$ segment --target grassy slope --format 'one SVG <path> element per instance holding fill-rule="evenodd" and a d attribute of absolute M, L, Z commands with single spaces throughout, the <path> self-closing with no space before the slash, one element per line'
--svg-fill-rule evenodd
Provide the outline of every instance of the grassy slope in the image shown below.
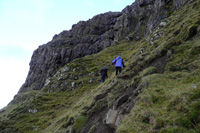
<path fill-rule="evenodd" d="M 63 126 L 64 126 L 69 122 L 70 118 L 76 119 L 76 118 L 84 113 L 84 107 L 91 105 L 95 96 L 105 91 L 103 84 L 99 84 L 98 80 L 100 79 L 99 73 L 101 69 L 107 66 L 109 70 L 108 74 L 110 78 L 115 76 L 113 74 L 114 69 L 111 63 L 115 56 L 122 53 L 122 57 L 129 57 L 130 48 L 134 49 L 134 47 L 138 47 L 132 42 L 121 42 L 120 44 L 110 47 L 103 51 L 99 53 L 81 58 L 75 60 L 68 64 L 64 67 L 59 70 L 50 80 L 51 81 L 44 90 L 37 93 L 37 91 L 28 92 L 28 94 L 23 94 L 16 99 L 17 100 L 21 101 L 29 95 L 34 94 L 34 97 L 29 98 L 29 100 L 24 103 L 15 106 L 11 105 L 4 109 L 7 110 L 0 114 L 1 120 L 0 129 L 3 131 L 16 132 L 22 132 L 26 131 L 31 132 L 40 132 L 42 131 L 47 132 L 58 131 Z M 37 113 L 30 113 L 28 109 L 37 109 Z M 74 82 L 76 86 L 75 88 L 70 87 L 72 82 Z M 76 128 L 73 130 L 77 130 L 81 128 L 81 126 L 73 126 Z M 65 68 L 69 69 L 69 71 L 60 73 Z M 91 83 L 87 82 L 92 79 Z"/>
<path fill-rule="evenodd" d="M 1 132 L 65 132 L 69 129 L 77 131 L 87 122 L 89 116 L 94 112 L 99 110 L 104 107 L 111 107 L 115 99 L 123 93 L 127 91 L 141 89 L 142 93 L 138 95 L 135 106 L 123 124 L 118 128 L 117 132 L 180 132 L 186 131 L 189 132 L 198 132 L 200 120 L 199 104 L 200 93 L 199 89 L 200 61 L 199 55 L 200 41 L 199 36 L 193 38 L 195 31 L 199 32 L 200 19 L 199 0 L 197 0 L 189 6 L 184 8 L 177 12 L 167 19 L 169 21 L 166 26 L 157 30 L 152 33 L 151 37 L 158 32 L 163 31 L 164 35 L 159 38 L 152 46 L 149 42 L 150 38 L 142 40 L 141 42 L 121 42 L 117 45 L 110 47 L 99 53 L 75 60 L 64 67 L 65 69 L 69 68 L 69 71 L 59 73 L 63 68 L 56 73 L 54 77 L 50 78 L 50 82 L 41 92 L 33 91 L 21 96 L 22 100 L 30 94 L 34 94 L 34 96 L 30 97 L 27 102 L 20 104 L 8 106 L 3 113 L 0 114 L 1 121 L 0 126 Z M 120 76 L 114 77 L 114 68 L 110 65 L 112 60 L 120 53 L 125 60 L 127 67 Z M 168 56 L 164 73 L 156 73 L 158 68 L 152 66 L 154 61 L 164 56 Z M 106 65 L 109 70 L 109 79 L 103 84 L 98 83 L 99 77 L 98 72 Z M 108 92 L 107 97 L 97 102 L 94 100 L 94 96 Z M 37 109 L 37 113 L 30 113 L 28 109 Z M 70 87 L 72 82 L 77 86 L 74 88 Z M 143 48 L 143 53 L 139 52 Z M 70 128 L 66 129 L 67 125 Z M 88 81 L 92 81 L 90 84 Z M 74 124 L 71 124 L 73 120 Z"/>
<path fill-rule="evenodd" d="M 199 35 L 193 38 L 190 38 L 200 32 L 200 3 L 198 0 L 189 6 L 187 6 L 177 12 L 172 14 L 173 15 L 166 20 L 169 20 L 168 24 L 161 30 L 165 32 L 164 36 L 162 37 L 155 43 L 157 47 L 143 44 L 146 49 L 143 54 L 150 55 L 145 57 L 147 61 L 151 61 L 154 55 L 159 56 L 166 52 L 168 57 L 167 64 L 165 68 L 165 72 L 161 74 L 155 74 L 143 76 L 141 78 L 139 85 L 143 87 L 143 92 L 137 97 L 137 101 L 135 106 L 121 126 L 117 130 L 118 133 L 141 132 L 189 132 L 200 132 L 200 75 L 200 39 Z M 139 74 L 144 73 L 145 69 L 144 71 Z"/>

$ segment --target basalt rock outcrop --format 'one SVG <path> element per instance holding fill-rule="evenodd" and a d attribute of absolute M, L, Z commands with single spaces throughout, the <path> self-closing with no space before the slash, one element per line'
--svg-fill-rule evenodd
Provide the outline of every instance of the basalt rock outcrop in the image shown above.
<path fill-rule="evenodd" d="M 72 29 L 68 31 L 64 31 L 59 34 L 54 36 L 52 40 L 46 44 L 39 46 L 34 52 L 31 59 L 29 72 L 25 82 L 20 89 L 19 92 L 20 93 L 26 92 L 30 90 L 41 90 L 44 85 L 47 78 L 53 75 L 57 69 L 77 58 L 96 53 L 116 43 L 120 40 L 124 38 L 128 40 L 140 40 L 144 36 L 149 35 L 154 28 L 159 25 L 161 21 L 169 15 L 169 10 L 173 10 L 186 2 L 185 0 L 175 0 L 174 3 L 169 0 L 136 0 L 132 5 L 128 6 L 121 12 L 110 12 L 98 15 L 87 21 L 81 21 L 76 24 L 72 26 Z"/>
<path fill-rule="evenodd" d="M 107 47 L 112 45 L 114 41 L 114 32 L 113 28 L 117 20 L 121 13 L 115 12 L 110 12 L 98 15 L 87 21 L 82 21 L 75 25 L 73 25 L 71 31 L 64 31 L 59 34 L 54 36 L 52 40 L 46 44 L 41 46 L 36 50 L 34 52 L 30 64 L 30 70 L 25 83 L 20 89 L 19 93 L 28 91 L 29 90 L 39 90 L 43 87 L 45 80 L 55 72 L 55 70 L 76 58 L 91 54 L 96 53 Z"/>

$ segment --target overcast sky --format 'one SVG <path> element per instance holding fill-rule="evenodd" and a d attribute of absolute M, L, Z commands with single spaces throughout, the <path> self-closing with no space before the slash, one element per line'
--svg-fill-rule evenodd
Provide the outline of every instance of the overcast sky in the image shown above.
<path fill-rule="evenodd" d="M 71 29 L 71 26 L 81 20 L 87 20 L 98 14 L 110 11 L 120 11 L 128 5 L 132 4 L 135 0 L 0 0 L 0 19 L 1 17 L 0 26 L 0 90 L 0 108 L 6 106 L 13 98 L 13 97 L 18 91 L 21 86 L 25 81 L 29 68 L 29 64 L 33 52 L 38 46 L 46 43 L 50 41 L 55 34 L 58 34 L 64 30 L 68 30 Z"/>

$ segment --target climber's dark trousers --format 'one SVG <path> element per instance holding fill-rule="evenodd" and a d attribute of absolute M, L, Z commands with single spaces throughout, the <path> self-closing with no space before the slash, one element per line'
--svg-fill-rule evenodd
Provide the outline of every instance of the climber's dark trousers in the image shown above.
<path fill-rule="evenodd" d="M 101 82 L 105 82 L 106 77 L 107 79 L 107 74 L 103 72 L 101 76 Z"/>
<path fill-rule="evenodd" d="M 116 77 L 118 74 L 119 71 L 119 75 L 121 73 L 122 69 L 121 67 L 115 67 L 116 71 Z"/>
<path fill-rule="evenodd" d="M 104 75 L 101 76 L 101 81 L 102 83 L 106 81 L 105 80 L 106 76 Z"/>

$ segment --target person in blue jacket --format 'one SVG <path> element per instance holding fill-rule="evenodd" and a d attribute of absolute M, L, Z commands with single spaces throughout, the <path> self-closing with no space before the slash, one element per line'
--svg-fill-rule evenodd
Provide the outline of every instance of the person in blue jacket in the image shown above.
<path fill-rule="evenodd" d="M 112 65 L 115 65 L 116 73 L 116 77 L 118 74 L 119 71 L 119 75 L 122 71 L 122 67 L 125 67 L 123 60 L 119 55 L 117 58 L 112 61 Z"/>

